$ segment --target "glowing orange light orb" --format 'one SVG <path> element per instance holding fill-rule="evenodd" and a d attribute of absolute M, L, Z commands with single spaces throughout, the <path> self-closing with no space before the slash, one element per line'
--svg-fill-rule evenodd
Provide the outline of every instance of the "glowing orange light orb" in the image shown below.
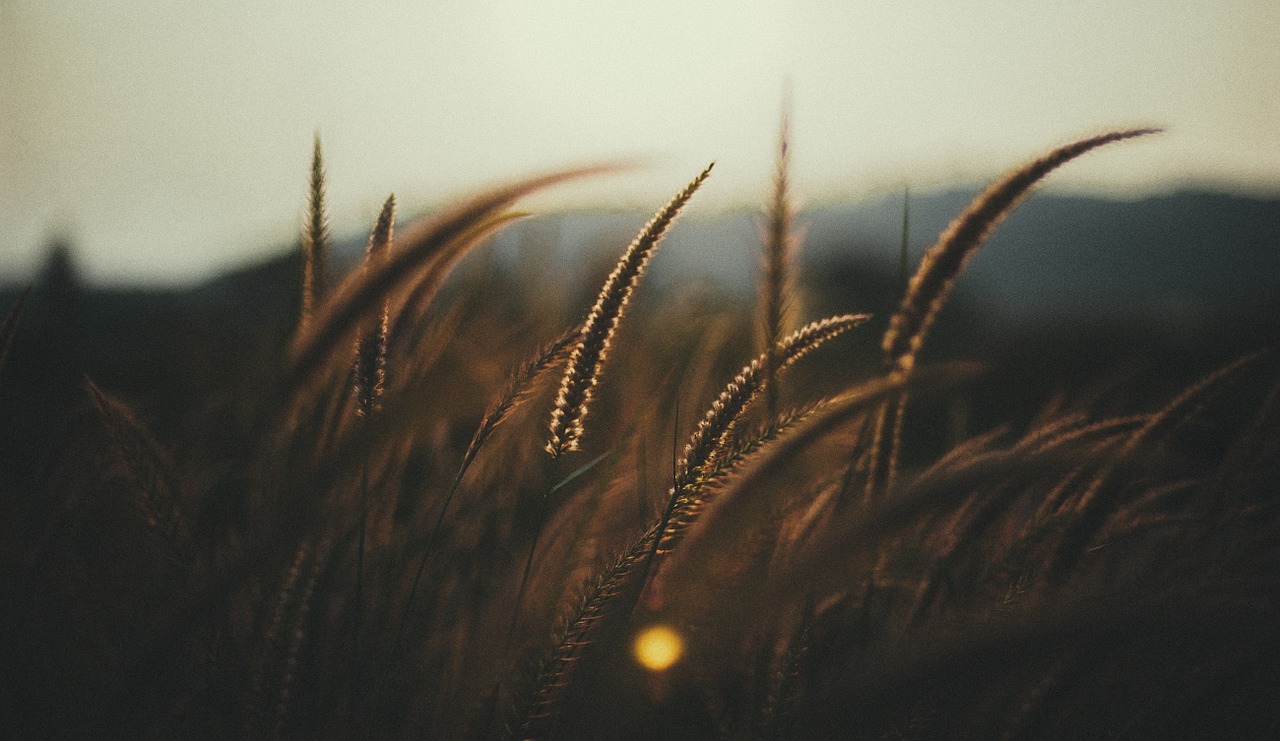
<path fill-rule="evenodd" d="M 667 670 L 681 658 L 684 648 L 682 639 L 676 631 L 664 625 L 655 625 L 644 629 L 637 635 L 634 645 L 634 654 L 639 663 L 647 669 L 657 672 Z"/>

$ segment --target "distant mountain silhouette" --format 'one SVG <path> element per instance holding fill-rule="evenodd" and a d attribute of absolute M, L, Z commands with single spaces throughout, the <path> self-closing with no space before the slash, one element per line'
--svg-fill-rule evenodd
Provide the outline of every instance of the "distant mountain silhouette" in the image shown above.
<path fill-rule="evenodd" d="M 1195 321 L 1213 315 L 1280 311 L 1280 200 L 1204 192 L 1183 192 L 1133 201 L 1036 193 L 999 226 L 961 281 L 960 290 L 984 302 L 990 310 L 1010 319 L 1074 318 L 1083 321 L 1122 317 L 1164 317 L 1179 321 Z M 730 290 L 750 290 L 759 263 L 758 213 L 742 211 L 713 216 L 690 215 L 674 227 L 653 266 L 655 283 L 707 278 Z M 902 213 L 902 195 L 891 195 L 852 205 L 825 206 L 806 210 L 797 221 L 807 230 L 802 260 L 811 273 L 820 273 L 840 262 L 891 275 L 896 284 Z M 520 251 L 541 250 L 542 258 L 573 273 L 587 254 L 619 252 L 648 216 L 641 213 L 570 213 L 541 217 L 517 226 L 499 239 L 499 252 L 524 266 L 537 261 Z M 951 190 L 912 195 L 910 237 L 912 266 L 977 191 Z"/>
<path fill-rule="evenodd" d="M 1280 200 L 1204 192 L 1183 192 L 1133 201 L 1037 193 L 1001 224 L 963 277 L 957 289 L 1002 317 L 1020 321 L 1071 318 L 1083 321 L 1137 317 L 1196 322 L 1213 315 L 1280 313 Z M 572 284 L 596 284 L 650 214 L 635 211 L 574 211 L 543 215 L 515 225 L 499 236 L 493 249 L 494 263 L 522 276 L 543 278 L 553 274 Z M 821 276 L 861 269 L 875 274 L 866 280 L 888 284 L 876 291 L 896 291 L 902 208 L 902 195 L 889 195 L 855 204 L 814 207 L 803 212 L 797 222 L 807 231 L 801 263 L 818 284 L 828 282 Z M 706 280 L 731 293 L 749 293 L 759 269 L 759 213 L 746 210 L 701 216 L 695 211 L 674 227 L 651 269 L 656 291 L 677 283 Z M 204 306 L 275 309 L 293 298 L 280 292 L 296 279 L 297 257 L 282 249 L 280 256 L 231 272 L 174 298 Z M 959 189 L 912 195 L 910 237 L 912 265 L 977 191 Z M 338 240 L 334 263 L 350 265 L 358 261 L 364 238 Z M 883 294 L 860 308 L 883 312 Z M 17 289 L 11 286 L 0 297 L 14 295 Z"/>

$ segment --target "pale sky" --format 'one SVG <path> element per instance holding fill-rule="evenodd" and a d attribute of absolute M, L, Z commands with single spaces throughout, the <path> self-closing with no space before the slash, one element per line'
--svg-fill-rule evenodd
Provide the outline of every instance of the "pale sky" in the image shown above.
<path fill-rule="evenodd" d="M 912 1 L 796 0 L 522 1 L 348 0 L 0 0 L 0 280 L 28 275 L 40 264 L 50 233 L 70 235 L 90 277 L 111 282 L 192 283 L 295 243 L 304 205 L 312 134 L 319 131 L 327 154 L 332 227 L 341 234 L 363 232 L 388 192 L 409 209 L 438 205 L 484 186 L 553 168 L 638 155 L 646 167 L 553 192 L 529 205 L 542 210 L 565 204 L 656 208 L 714 158 L 718 165 L 692 212 L 760 203 L 767 192 L 782 90 L 793 89 L 795 188 L 810 203 L 988 179 L 1051 146 L 1110 127 L 1157 124 L 1171 128 L 1161 137 L 1105 148 L 1053 175 L 1050 188 L 1099 190 L 1129 196 L 1193 184 L 1280 192 L 1280 2 L 1265 0 Z"/>

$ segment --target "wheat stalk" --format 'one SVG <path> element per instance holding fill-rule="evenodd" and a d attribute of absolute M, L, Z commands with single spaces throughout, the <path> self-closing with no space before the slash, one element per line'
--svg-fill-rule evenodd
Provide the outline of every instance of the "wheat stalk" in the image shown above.
<path fill-rule="evenodd" d="M 570 356 L 551 417 L 550 436 L 546 449 L 554 459 L 566 452 L 578 450 L 586 416 L 616 329 L 646 265 L 658 247 L 669 226 L 709 175 L 715 164 L 711 164 L 653 216 L 625 251 L 604 284 L 593 306 L 582 325 L 582 336 Z"/>

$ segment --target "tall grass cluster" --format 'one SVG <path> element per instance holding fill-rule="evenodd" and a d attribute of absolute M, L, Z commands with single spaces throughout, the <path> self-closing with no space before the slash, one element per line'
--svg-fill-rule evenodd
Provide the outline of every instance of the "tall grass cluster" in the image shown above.
<path fill-rule="evenodd" d="M 1050 172 L 1091 151 L 1155 131 L 1117 130 L 1064 145 L 1017 168 L 982 192 L 925 253 L 890 317 L 853 313 L 805 318 L 794 257 L 802 245 L 791 188 L 789 126 L 783 117 L 772 193 L 763 212 L 759 298 L 749 331 L 692 313 L 632 315 L 645 270 L 683 210 L 715 179 L 708 165 L 638 230 L 591 303 L 563 327 L 532 298 L 513 309 L 482 287 L 448 281 L 468 252 L 521 216 L 511 210 L 525 195 L 612 168 L 569 170 L 512 182 L 402 226 L 390 196 L 370 231 L 363 264 L 340 279 L 329 256 L 324 167 L 318 139 L 310 176 L 297 321 L 201 423 L 218 429 L 189 439 L 159 440 L 137 407 L 91 379 L 29 474 L 5 484 L 2 724 L 20 737 L 632 739 L 1262 737 L 1280 732 L 1280 519 L 1275 495 L 1280 463 L 1280 410 L 1274 354 L 1265 349 L 1229 363 L 1157 407 L 1102 413 L 1067 398 L 1048 404 L 1031 424 L 982 430 L 926 463 L 910 458 L 912 411 L 979 378 L 985 369 L 962 358 L 929 362 L 922 351 L 954 285 L 990 233 Z M 872 374 L 838 368 L 830 388 L 792 383 L 792 369 L 870 327 L 885 327 Z M 2 324 L 0 363 L 21 361 L 8 350 L 25 316 L 21 300 Z"/>

